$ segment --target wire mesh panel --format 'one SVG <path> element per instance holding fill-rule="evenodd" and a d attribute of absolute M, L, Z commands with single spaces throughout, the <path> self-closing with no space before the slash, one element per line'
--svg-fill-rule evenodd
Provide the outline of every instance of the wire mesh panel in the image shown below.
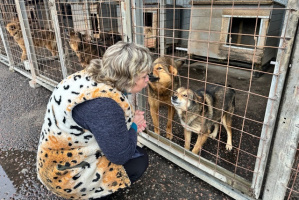
<path fill-rule="evenodd" d="M 184 160 L 240 192 L 252 197 L 258 198 L 265 171 L 266 160 L 275 123 L 275 117 L 279 103 L 280 91 L 276 88 L 283 79 L 279 79 L 280 75 L 285 67 L 278 64 L 283 57 L 283 53 L 277 56 L 277 50 L 285 50 L 284 42 L 289 39 L 282 30 L 284 17 L 291 12 L 280 2 L 259 0 L 250 2 L 234 1 L 159 1 L 152 0 L 139 2 L 135 0 L 132 5 L 136 18 L 134 22 L 134 35 L 135 41 L 144 45 L 152 50 L 154 59 L 153 71 L 150 75 L 150 81 L 148 90 L 139 95 L 138 108 L 146 112 L 148 127 L 147 133 L 141 134 L 141 140 L 147 145 L 167 156 L 174 154 L 173 160 L 179 158 Z M 218 181 L 218 187 L 223 187 Z"/>
<path fill-rule="evenodd" d="M 6 42 L 7 46 L 7 50 L 9 50 L 9 55 L 6 54 L 6 56 L 11 56 L 12 61 L 13 62 L 9 64 L 12 64 L 16 70 L 18 70 L 27 76 L 31 77 L 31 74 L 28 67 L 25 66 L 23 61 L 27 60 L 26 51 L 26 50 L 20 24 L 18 19 L 16 7 L 16 2 L 13 0 L 1 0 L 0 5 L 1 18 L 3 21 L 3 27 L 1 27 L 3 32 L 3 36 L 6 40 L 2 41 L 2 43 Z M 5 48 L 2 48 L 1 52 L 4 52 Z"/>
<path fill-rule="evenodd" d="M 66 66 L 68 75 L 69 74 L 84 68 L 89 64 L 91 59 L 97 58 L 101 58 L 108 47 L 117 42 L 122 40 L 122 25 L 120 7 L 120 1 L 76 1 L 56 1 L 57 12 L 58 16 L 60 29 L 65 33 L 63 37 L 67 64 Z"/>

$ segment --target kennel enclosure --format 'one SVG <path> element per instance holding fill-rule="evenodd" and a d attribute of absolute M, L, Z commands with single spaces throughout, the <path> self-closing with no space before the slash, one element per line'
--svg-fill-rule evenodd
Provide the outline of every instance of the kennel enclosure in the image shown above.
<path fill-rule="evenodd" d="M 139 142 L 155 151 L 223 192 L 236 199 L 290 199 L 298 197 L 299 190 L 297 182 L 298 160 L 296 156 L 298 149 L 298 76 L 298 31 L 298 4 L 297 0 L 281 1 L 267 1 L 263 0 L 249 1 L 194 1 L 180 0 L 146 1 L 126 0 L 121 1 L 95 0 L 91 1 L 79 0 L 52 0 L 48 1 L 0 0 L 0 62 L 30 79 L 31 86 L 36 87 L 41 85 L 51 90 L 64 78 L 73 73 L 83 69 L 76 53 L 70 47 L 70 31 L 79 32 L 85 36 L 84 44 L 101 46 L 108 48 L 107 37 L 120 36 L 123 41 L 134 42 L 147 46 L 152 52 L 154 59 L 161 56 L 168 56 L 176 60 L 184 60 L 184 65 L 178 70 L 183 86 L 190 89 L 206 88 L 207 85 L 221 85 L 225 88 L 233 88 L 236 92 L 236 109 L 233 119 L 233 151 L 229 152 L 224 151 L 225 137 L 224 128 L 220 129 L 218 137 L 214 139 L 209 138 L 199 155 L 194 154 L 184 148 L 183 128 L 176 116 L 173 121 L 173 131 L 174 139 L 171 141 L 165 138 L 166 111 L 161 107 L 159 113 L 161 136 L 154 133 L 147 101 L 147 91 L 130 97 L 136 108 L 145 111 L 149 131 L 139 134 Z M 12 22 L 14 17 L 18 17 L 26 48 L 28 59 L 24 61 L 20 59 L 22 51 L 16 42 L 6 29 L 7 24 Z M 34 46 L 35 39 L 48 40 L 38 33 L 43 30 L 54 31 L 57 45 L 57 56 L 52 56 L 47 48 Z M 255 77 L 256 72 L 261 73 L 259 78 Z M 271 62 L 267 68 L 261 68 Z"/>

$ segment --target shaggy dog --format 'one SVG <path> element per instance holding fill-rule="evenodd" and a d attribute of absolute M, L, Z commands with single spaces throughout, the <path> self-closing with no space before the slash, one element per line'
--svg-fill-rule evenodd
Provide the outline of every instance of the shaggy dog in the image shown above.
<path fill-rule="evenodd" d="M 191 131 L 199 135 L 192 151 L 193 153 L 197 154 L 204 144 L 209 136 L 213 138 L 217 136 L 219 125 L 221 121 L 226 130 L 227 134 L 227 138 L 226 149 L 231 151 L 232 147 L 232 133 L 231 129 L 232 121 L 232 116 L 234 112 L 235 106 L 235 91 L 232 89 L 226 89 L 221 86 L 207 86 L 206 91 L 203 89 L 198 90 L 195 92 L 189 89 L 186 89 L 182 87 L 177 89 L 173 96 L 171 98 L 171 102 L 175 108 L 179 116 L 181 123 L 184 128 L 185 148 L 189 150 L 190 149 Z M 213 126 L 214 128 L 213 133 L 212 130 Z M 222 111 L 222 107 L 223 109 L 223 114 Z"/>
<path fill-rule="evenodd" d="M 57 54 L 57 45 L 55 35 L 55 33 L 51 31 L 47 30 L 35 30 L 33 33 L 32 39 L 34 44 L 34 46 L 47 48 L 52 54 L 52 56 L 56 56 Z M 20 24 L 18 18 L 13 18 L 11 22 L 7 24 L 6 28 L 9 33 L 14 39 L 22 50 L 22 54 L 21 59 L 23 61 L 27 59 L 27 53 L 22 33 Z"/>

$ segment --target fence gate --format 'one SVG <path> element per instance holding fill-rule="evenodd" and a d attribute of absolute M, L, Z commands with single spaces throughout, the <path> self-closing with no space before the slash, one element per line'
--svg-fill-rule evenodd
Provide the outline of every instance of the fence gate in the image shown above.
<path fill-rule="evenodd" d="M 295 34 L 298 24 L 298 0 L 255 0 L 251 1 L 235 0 L 230 1 L 150 0 L 89 0 L 0 0 L 0 62 L 31 79 L 30 83 L 32 87 L 43 86 L 51 90 L 65 77 L 86 67 L 92 58 L 101 58 L 108 47 L 119 41 L 134 42 L 148 47 L 152 53 L 154 60 L 167 57 L 176 62 L 178 68 L 171 62 L 159 67 L 154 67 L 154 75 L 159 75 L 157 95 L 153 98 L 149 98 L 149 91 L 145 90 L 132 98 L 136 108 L 145 111 L 148 127 L 146 131 L 139 134 L 139 142 L 148 147 L 232 197 L 236 199 L 291 199 L 297 197 L 296 177 L 298 170 L 298 163 L 294 162 L 298 141 L 298 134 L 293 126 L 297 125 L 295 109 L 289 112 L 291 103 L 299 104 L 289 97 L 293 93 L 298 100 L 298 86 L 296 82 L 298 48 L 293 49 Z M 190 90 L 187 96 L 183 94 L 178 98 L 204 110 L 195 112 L 188 110 L 182 114 L 183 122 L 189 118 L 198 119 L 195 125 L 202 128 L 194 130 L 194 125 L 182 125 L 182 121 L 176 111 L 173 118 L 168 112 L 167 105 L 172 106 L 170 99 L 176 88 L 175 80 L 183 87 Z M 197 153 L 191 153 L 197 141 L 198 135 L 207 134 L 213 132 Z M 190 139 L 190 149 L 184 148 L 186 139 L 185 128 L 194 131 Z M 162 104 L 157 111 L 150 107 L 149 102 Z M 232 128 L 232 143 L 227 144 L 230 140 L 226 133 Z M 288 69 L 293 50 L 293 66 Z M 201 88 L 202 92 L 192 96 L 191 90 L 195 92 Z M 234 90 L 234 95 L 223 95 L 230 90 Z M 271 148 L 273 152 L 271 163 L 268 158 Z M 166 91 L 159 94 L 159 90 Z M 208 116 L 205 111 L 210 111 Z"/>

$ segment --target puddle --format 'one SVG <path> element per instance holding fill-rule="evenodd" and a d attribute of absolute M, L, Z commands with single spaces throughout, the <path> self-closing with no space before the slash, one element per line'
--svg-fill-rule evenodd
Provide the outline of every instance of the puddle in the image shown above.
<path fill-rule="evenodd" d="M 0 199 L 7 199 L 13 197 L 16 192 L 16 190 L 13 185 L 13 182 L 9 179 L 7 175 L 3 169 L 1 165 L 0 168 L 0 189 L 1 187 L 0 194 Z"/>
<path fill-rule="evenodd" d="M 2 151 L 0 150 L 0 200 L 21 199 L 58 199 L 51 193 L 41 184 L 37 178 L 35 160 L 36 162 L 36 153 L 31 151 L 16 150 Z"/>

